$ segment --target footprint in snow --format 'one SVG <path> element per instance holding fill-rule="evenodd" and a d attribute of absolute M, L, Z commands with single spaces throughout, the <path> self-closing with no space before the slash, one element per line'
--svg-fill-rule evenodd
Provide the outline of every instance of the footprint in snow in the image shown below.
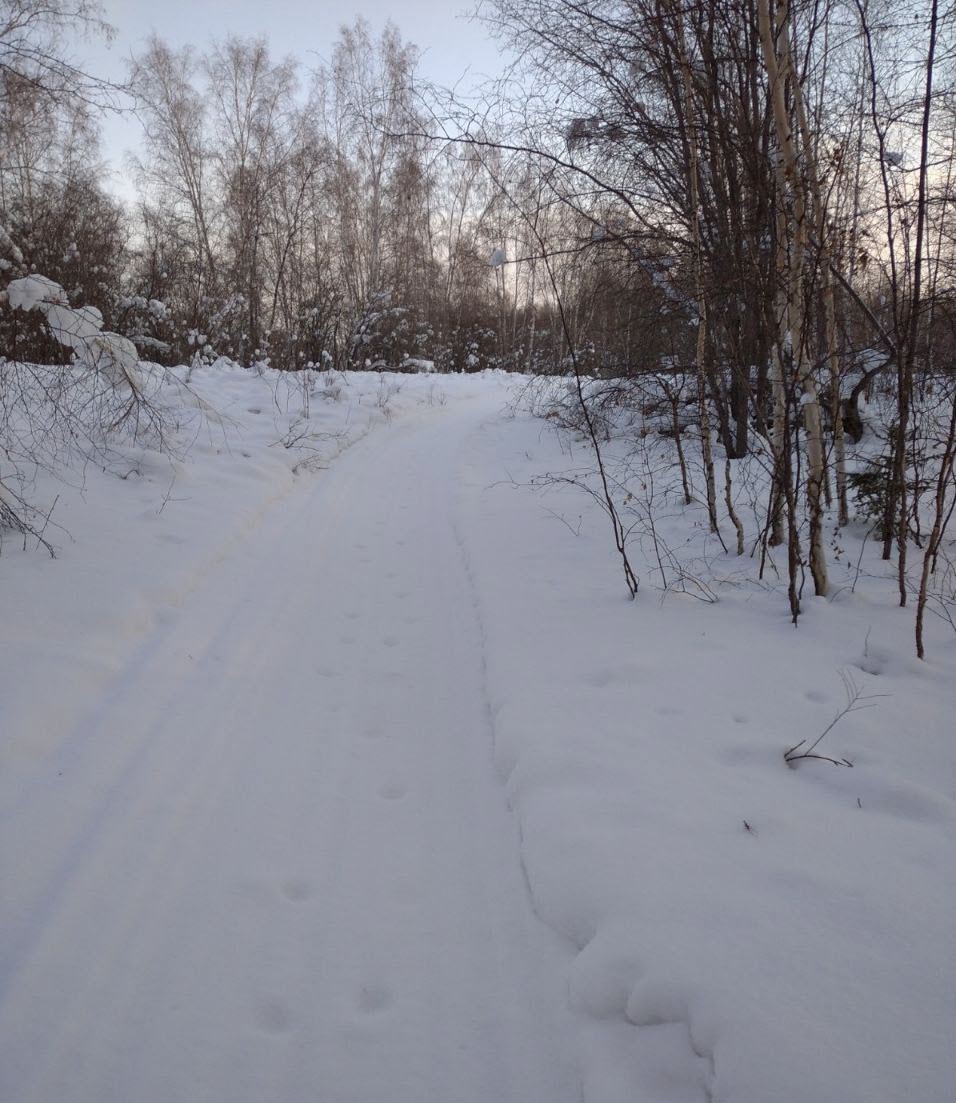
<path fill-rule="evenodd" d="M 632 685 L 637 683 L 643 675 L 643 670 L 637 664 L 623 664 L 619 666 L 606 668 L 593 672 L 587 679 L 591 686 L 601 689 L 616 685 Z"/>
<path fill-rule="evenodd" d="M 406 789 L 401 783 L 393 782 L 389 782 L 382 785 L 379 789 L 379 794 L 383 799 L 393 801 L 401 800 L 406 794 Z"/>
<path fill-rule="evenodd" d="M 657 714 L 661 716 L 679 716 L 683 715 L 683 710 L 674 706 L 665 705 L 660 707 L 656 710 Z"/>
<path fill-rule="evenodd" d="M 385 1010 L 392 1003 L 392 994 L 387 985 L 375 983 L 370 983 L 362 986 L 357 995 L 356 1003 L 359 1011 L 370 1014 Z"/>
<path fill-rule="evenodd" d="M 295 902 L 303 902 L 308 900 L 312 894 L 312 886 L 307 880 L 296 878 L 285 880 L 281 887 L 282 892 L 286 899 Z"/>
<path fill-rule="evenodd" d="M 287 1008 L 277 1000 L 271 999 L 260 999 L 257 1003 L 255 1009 L 255 1020 L 257 1024 L 263 1031 L 274 1034 L 279 1034 L 288 1031 L 292 1025 L 292 1018 Z"/>

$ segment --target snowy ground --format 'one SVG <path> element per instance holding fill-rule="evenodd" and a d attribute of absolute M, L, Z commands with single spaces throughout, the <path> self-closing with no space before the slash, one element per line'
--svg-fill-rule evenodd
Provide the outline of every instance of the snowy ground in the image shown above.
<path fill-rule="evenodd" d="M 927 664 L 911 657 L 911 614 L 895 609 L 890 586 L 865 574 L 851 594 L 855 555 L 846 554 L 832 600 L 811 600 L 799 629 L 789 626 L 784 597 L 757 585 L 731 559 L 713 575 L 718 604 L 654 592 L 650 560 L 636 604 L 625 601 L 603 515 L 581 491 L 559 483 L 543 496 L 527 484 L 585 461 L 548 422 L 505 412 L 512 385 L 502 376 L 317 378 L 311 394 L 285 379 L 222 367 L 196 372 L 193 388 L 218 414 L 201 422 L 184 407 L 178 438 L 194 442 L 182 460 L 125 446 L 105 473 L 90 464 L 62 487 L 41 479 L 38 494 L 57 494 L 57 560 L 5 540 L 0 561 L 6 605 L 0 633 L 0 853 L 4 916 L 0 938 L 0 1099 L 44 1103 L 278 1102 L 605 1103 L 876 1103 L 949 1101 L 955 1080 L 955 637 L 934 621 Z M 783 764 L 785 747 L 822 731 L 844 701 L 841 670 L 873 697 L 872 708 L 844 717 L 826 743 L 854 767 Z M 689 516 L 673 516 L 665 533 L 676 545 Z"/>

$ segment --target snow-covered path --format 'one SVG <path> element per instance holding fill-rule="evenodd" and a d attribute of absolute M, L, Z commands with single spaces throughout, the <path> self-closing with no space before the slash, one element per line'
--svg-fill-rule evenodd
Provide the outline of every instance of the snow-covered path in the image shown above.
<path fill-rule="evenodd" d="M 299 483 L 147 637 L 91 713 L 78 718 L 59 756 L 22 793 L 16 821 L 31 838 L 26 862 L 15 839 L 3 840 L 7 923 L 0 962 L 0 1098 L 21 1103 L 300 1103 L 494 1103 L 564 1103 L 579 1099 L 563 993 L 569 951 L 532 915 L 514 825 L 493 767 L 480 629 L 455 521 L 458 460 L 469 433 L 501 405 L 496 391 L 422 412 L 353 446 L 326 475 Z"/>

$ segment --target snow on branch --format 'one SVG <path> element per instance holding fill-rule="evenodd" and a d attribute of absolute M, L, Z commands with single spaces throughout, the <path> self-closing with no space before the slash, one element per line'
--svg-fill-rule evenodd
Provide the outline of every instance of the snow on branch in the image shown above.
<path fill-rule="evenodd" d="M 103 317 L 95 307 L 87 306 L 76 308 L 70 306 L 68 296 L 60 285 L 41 275 L 36 274 L 11 281 L 6 290 L 10 307 L 26 311 L 37 310 L 43 315 L 50 333 L 58 343 L 74 351 L 77 362 L 101 374 L 117 389 L 127 387 L 135 394 L 141 394 L 143 384 L 137 350 L 131 341 L 120 335 L 103 329 Z"/>

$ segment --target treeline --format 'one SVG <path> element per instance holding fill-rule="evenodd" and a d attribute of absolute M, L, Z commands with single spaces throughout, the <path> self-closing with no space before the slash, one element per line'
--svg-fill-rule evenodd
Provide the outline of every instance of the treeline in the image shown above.
<path fill-rule="evenodd" d="M 865 509 L 888 560 L 895 557 L 901 604 L 936 571 L 952 506 L 956 373 L 956 179 L 956 12 L 930 0 L 490 0 L 480 11 L 517 60 L 475 107 L 424 84 L 416 50 L 391 26 L 376 36 L 363 21 L 343 29 L 316 70 L 272 57 L 265 41 L 228 38 L 197 53 L 150 40 L 136 56 L 122 90 L 89 79 L 65 62 L 64 43 L 98 17 L 89 0 L 0 0 L 0 266 L 3 280 L 38 271 L 64 287 L 74 304 L 96 307 L 109 329 L 133 339 L 143 357 L 169 364 L 218 357 L 279 367 L 482 369 L 647 380 L 672 411 L 671 432 L 698 440 L 710 527 L 715 533 L 734 516 L 731 461 L 755 454 L 771 474 L 760 549 L 785 548 L 791 609 L 796 618 L 807 571 L 817 594 L 829 593 L 826 526 Z M 129 167 L 137 201 L 123 206 L 100 185 L 96 119 L 107 101 L 132 103 L 143 128 L 142 152 Z M 22 360 L 62 357 L 34 318 L 0 306 L 0 339 L 5 356 Z M 907 559 L 913 545 L 924 552 L 922 582 L 915 586 Z M 864 400 L 880 413 L 865 425 Z"/>
<path fill-rule="evenodd" d="M 75 82 L 69 66 L 51 74 L 38 68 L 30 37 L 52 51 L 64 32 L 93 18 L 63 7 L 53 22 L 37 4 L 19 40 L 8 24 L 6 63 L 0 69 L 0 259 L 5 280 L 39 272 L 66 288 L 73 302 L 97 308 L 110 328 L 131 337 L 145 358 L 168 364 L 226 356 L 242 364 L 263 363 L 288 371 L 307 366 L 395 368 L 424 358 L 443 371 L 518 366 L 501 328 L 502 302 L 490 261 L 500 229 L 495 190 L 479 159 L 465 146 L 426 141 L 417 51 L 390 25 L 377 37 L 363 20 L 341 30 L 325 64 L 307 73 L 295 61 L 274 59 L 265 41 L 227 38 L 202 53 L 151 40 L 133 60 L 125 88 Z M 125 204 L 103 187 L 97 124 L 105 100 L 131 104 L 142 125 L 141 150 L 126 168 L 137 199 Z M 33 320 L 6 310 L 0 317 L 0 342 L 8 358 L 42 359 L 61 355 Z"/>
<path fill-rule="evenodd" d="M 945 525 L 952 511 L 956 359 L 956 230 L 953 168 L 956 131 L 956 13 L 933 0 L 594 0 L 496 0 L 484 10 L 506 42 L 519 44 L 521 60 L 496 114 L 517 162 L 535 161 L 534 196 L 511 195 L 522 211 L 528 249 L 545 263 L 555 300 L 564 303 L 562 329 L 581 372 L 622 377 L 654 373 L 656 389 L 685 402 L 683 421 L 699 437 L 711 530 L 732 522 L 743 551 L 739 520 L 734 516 L 730 461 L 756 452 L 772 471 L 765 526 L 755 548 L 785 547 L 792 615 L 797 618 L 807 573 L 815 594 L 828 594 L 829 521 L 846 524 L 853 503 L 873 518 L 885 559 L 895 558 L 901 605 L 914 593 L 925 604 L 927 574 L 936 573 Z M 864 436 L 863 399 L 875 403 L 865 454 L 848 460 L 849 448 Z M 453 128 L 482 144 L 474 119 L 458 111 Z M 908 550 L 924 551 L 921 583 L 908 570 Z"/>

